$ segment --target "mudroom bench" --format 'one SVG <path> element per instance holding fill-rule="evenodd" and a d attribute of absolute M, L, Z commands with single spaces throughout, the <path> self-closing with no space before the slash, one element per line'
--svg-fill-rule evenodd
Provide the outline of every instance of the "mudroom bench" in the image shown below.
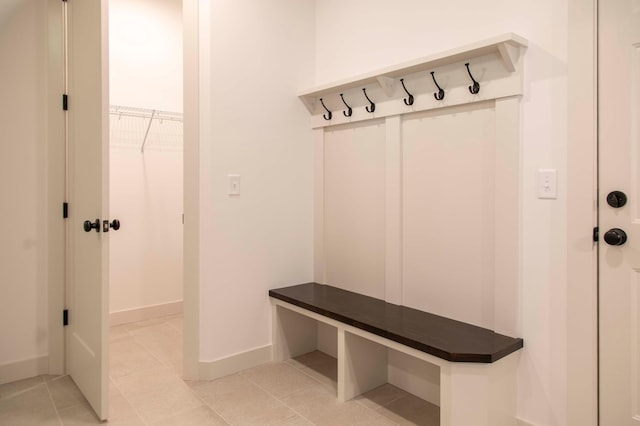
<path fill-rule="evenodd" d="M 440 425 L 445 426 L 494 426 L 515 425 L 517 352 L 523 347 L 523 340 L 499 334 L 484 328 L 414 309 L 389 303 L 382 300 L 317 283 L 307 283 L 268 291 L 272 306 L 273 334 L 273 359 L 279 361 L 298 356 L 318 349 L 318 324 L 325 324 L 335 329 L 337 341 L 337 397 L 339 401 L 346 401 L 388 382 L 389 378 L 389 352 L 396 351 L 435 366 L 439 369 L 438 393 L 432 402 L 440 407 Z"/>

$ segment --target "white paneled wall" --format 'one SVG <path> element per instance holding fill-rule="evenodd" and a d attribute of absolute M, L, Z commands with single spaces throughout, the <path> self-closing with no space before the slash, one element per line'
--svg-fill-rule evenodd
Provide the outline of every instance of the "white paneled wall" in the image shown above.
<path fill-rule="evenodd" d="M 326 262 L 326 282 L 338 287 L 384 300 L 385 292 L 385 235 L 384 231 L 385 181 L 385 126 L 383 120 L 329 128 L 325 134 L 325 153 L 324 188 L 325 186 L 324 214 Z"/>
<path fill-rule="evenodd" d="M 519 179 L 518 98 L 510 100 L 485 101 L 345 125 L 332 126 L 317 130 L 319 144 L 323 146 L 322 165 L 316 165 L 316 178 L 324 183 L 317 187 L 316 220 L 323 224 L 315 238 L 322 240 L 323 251 L 316 251 L 315 262 L 324 268 L 315 279 L 334 286 L 488 328 L 514 336 L 519 336 L 519 245 L 518 186 Z"/>
<path fill-rule="evenodd" d="M 494 189 L 495 161 L 495 111 L 492 103 L 482 103 L 407 115 L 402 123 L 402 273 L 403 304 L 422 310 L 493 329 L 494 311 L 494 267 L 495 193 Z"/>

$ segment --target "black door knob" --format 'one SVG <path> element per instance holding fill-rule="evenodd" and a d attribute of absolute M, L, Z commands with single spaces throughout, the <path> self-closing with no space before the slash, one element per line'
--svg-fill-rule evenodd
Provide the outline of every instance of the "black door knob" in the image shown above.
<path fill-rule="evenodd" d="M 611 191 L 607 196 L 607 204 L 614 208 L 620 208 L 624 206 L 627 202 L 627 198 L 626 194 L 620 191 Z"/>
<path fill-rule="evenodd" d="M 96 232 L 100 232 L 100 221 L 101 220 L 97 219 L 93 222 L 87 220 L 84 222 L 83 227 L 85 232 L 89 232 L 93 229 L 97 230 L 96 231 Z"/>
<path fill-rule="evenodd" d="M 605 233 L 604 238 L 605 242 L 610 245 L 617 246 L 624 245 L 627 240 L 627 235 L 625 231 L 621 229 L 617 228 L 612 228 Z"/>
<path fill-rule="evenodd" d="M 120 224 L 119 220 L 115 219 L 110 223 L 108 220 L 103 220 L 102 227 L 104 233 L 108 233 L 111 228 L 115 231 L 116 231 L 120 228 Z"/>

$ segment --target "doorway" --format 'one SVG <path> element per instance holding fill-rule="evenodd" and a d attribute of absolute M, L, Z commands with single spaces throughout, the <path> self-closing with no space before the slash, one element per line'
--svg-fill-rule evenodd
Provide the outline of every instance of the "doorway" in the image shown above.
<path fill-rule="evenodd" d="M 109 94 L 110 100 L 109 183 L 110 215 L 119 221 L 121 229 L 111 234 L 109 252 L 110 322 L 112 334 L 118 338 L 111 341 L 111 379 L 145 368 L 132 361 L 131 351 L 138 351 L 142 358 L 151 356 L 182 373 L 183 257 L 183 96 L 182 0 L 109 0 Z"/>

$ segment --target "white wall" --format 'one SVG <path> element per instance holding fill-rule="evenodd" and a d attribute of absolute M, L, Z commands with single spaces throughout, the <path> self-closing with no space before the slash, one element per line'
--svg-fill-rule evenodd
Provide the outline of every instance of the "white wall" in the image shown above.
<path fill-rule="evenodd" d="M 1 368 L 5 365 L 47 356 L 47 250 L 46 159 L 47 151 L 45 103 L 45 89 L 46 3 L 39 0 L 3 1 L 0 7 L 0 55 L 2 62 L 0 69 L 0 91 L 5 99 L 0 105 L 0 197 L 0 233 L 2 240 L 0 249 L 0 384 L 14 372 Z"/>
<path fill-rule="evenodd" d="M 129 311 L 144 307 L 169 304 L 182 300 L 182 150 L 181 123 L 154 120 L 143 154 L 140 150 L 149 120 L 124 116 L 119 119 L 112 116 L 110 158 L 110 216 L 121 220 L 122 228 L 110 236 L 110 312 Z M 182 112 L 182 0 L 109 0 L 110 55 L 110 104 L 178 112 Z"/>
<path fill-rule="evenodd" d="M 182 0 L 109 0 L 110 104 L 116 105 L 182 112 L 182 63 Z"/>
<path fill-rule="evenodd" d="M 312 280 L 312 140 L 308 113 L 296 95 L 298 90 L 314 83 L 314 2 L 310 0 L 274 0 L 269 2 L 246 0 L 224 0 L 211 3 L 211 30 L 210 71 L 204 78 L 211 89 L 209 93 L 201 93 L 201 98 L 210 97 L 209 115 L 201 118 L 202 125 L 208 126 L 208 136 L 200 141 L 200 252 L 200 361 L 212 361 L 270 345 L 270 307 L 267 295 L 268 289 Z M 241 174 L 241 196 L 227 196 L 227 174 Z"/>
<path fill-rule="evenodd" d="M 519 377 L 518 414 L 521 419 L 542 425 L 566 424 L 566 263 L 567 259 L 565 179 L 566 175 L 567 91 L 566 67 L 568 27 L 567 6 L 566 2 L 506 2 L 495 0 L 480 3 L 462 0 L 446 2 L 425 2 L 418 0 L 402 0 L 389 7 L 389 3 L 382 0 L 357 0 L 346 2 L 335 0 L 317 1 L 316 16 L 316 84 L 326 83 L 470 43 L 507 32 L 516 32 L 529 40 L 529 47 L 525 57 L 525 96 L 522 103 L 522 257 L 522 336 L 526 344 L 520 362 Z M 535 171 L 539 168 L 558 168 L 559 196 L 557 200 L 537 200 L 535 192 Z"/>

